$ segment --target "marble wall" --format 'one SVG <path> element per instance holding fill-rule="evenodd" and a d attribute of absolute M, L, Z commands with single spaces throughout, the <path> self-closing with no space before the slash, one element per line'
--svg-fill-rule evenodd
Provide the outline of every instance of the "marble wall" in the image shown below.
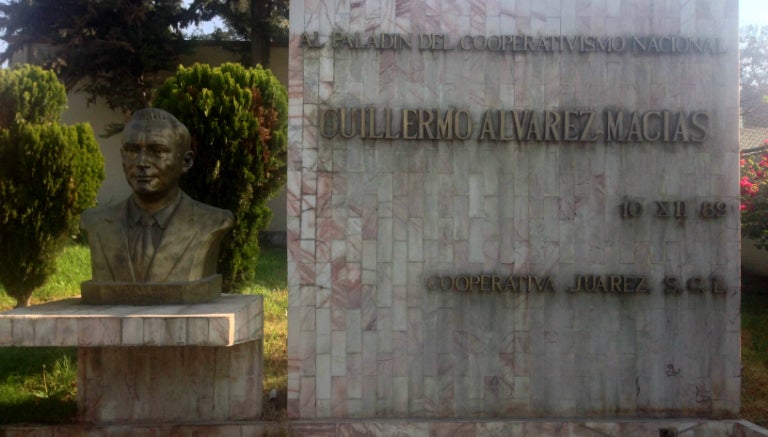
<path fill-rule="evenodd" d="M 289 269 L 288 412 L 290 418 L 615 416 L 626 417 L 674 416 L 729 417 L 739 412 L 740 382 L 739 332 L 738 75 L 737 0 L 486 0 L 291 0 L 289 60 L 288 265 Z M 379 130 L 386 122 L 385 109 L 465 110 L 476 126 L 470 138 L 411 139 L 377 139 L 337 135 L 328 126 L 333 108 L 375 108 Z M 531 110 L 547 124 L 545 110 L 564 118 L 569 110 L 595 115 L 597 121 L 583 141 L 566 141 L 567 132 L 532 133 L 521 141 L 482 136 L 484 112 L 488 110 Z M 523 43 L 519 51 L 452 49 L 465 36 L 595 37 L 594 42 L 651 37 L 659 44 L 657 52 L 579 48 L 548 50 Z M 351 36 L 411 35 L 413 46 L 398 49 L 352 48 L 355 42 L 333 41 L 333 33 Z M 479 278 L 474 291 L 442 290 L 435 276 L 465 284 L 462 274 Z M 626 141 L 611 138 L 607 117 L 624 110 Z M 419 35 L 446 35 L 448 50 L 422 50 Z M 516 285 L 500 286 L 511 275 Z M 678 125 L 681 112 L 689 124 Z"/>

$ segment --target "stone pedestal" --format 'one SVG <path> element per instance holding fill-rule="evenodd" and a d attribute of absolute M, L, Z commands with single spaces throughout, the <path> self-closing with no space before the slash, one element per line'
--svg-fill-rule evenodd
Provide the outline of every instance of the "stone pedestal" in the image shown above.
<path fill-rule="evenodd" d="M 69 299 L 23 309 L 17 309 L 0 314 L 0 346 L 78 346 L 78 402 L 79 420 L 87 422 L 189 422 L 219 420 L 252 420 L 260 417 L 262 404 L 262 373 L 263 299 L 259 296 L 223 295 L 217 301 L 202 305 L 175 305 L 144 307 L 128 306 L 91 306 L 79 304 L 79 299 Z"/>

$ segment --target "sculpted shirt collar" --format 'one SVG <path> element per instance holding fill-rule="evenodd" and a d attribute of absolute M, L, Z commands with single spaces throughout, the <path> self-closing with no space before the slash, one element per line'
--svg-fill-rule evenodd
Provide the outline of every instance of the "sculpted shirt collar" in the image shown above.
<path fill-rule="evenodd" d="M 178 194 L 173 202 L 152 214 L 148 214 L 155 219 L 156 223 L 161 230 L 165 230 L 166 227 L 181 201 L 181 190 Z M 128 203 L 128 222 L 131 227 L 140 226 L 140 223 L 142 216 L 147 213 L 138 206 L 132 196 L 130 201 Z"/>

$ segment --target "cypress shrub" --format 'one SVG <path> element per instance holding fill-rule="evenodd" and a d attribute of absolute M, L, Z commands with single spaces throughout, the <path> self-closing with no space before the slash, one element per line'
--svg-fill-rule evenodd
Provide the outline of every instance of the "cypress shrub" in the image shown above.
<path fill-rule="evenodd" d="M 202 202 L 231 211 L 236 219 L 230 238 L 223 242 L 217 269 L 223 276 L 225 290 L 232 292 L 252 282 L 255 274 L 255 263 L 259 253 L 258 233 L 268 225 L 272 213 L 265 203 L 276 194 L 285 182 L 287 141 L 287 94 L 284 87 L 271 72 L 261 67 L 247 68 L 235 63 L 227 63 L 219 67 L 197 64 L 187 68 L 182 67 L 159 88 L 152 104 L 171 113 L 187 126 L 190 132 L 195 159 L 193 167 L 181 180 L 181 188 L 192 197 Z"/>
<path fill-rule="evenodd" d="M 60 116 L 66 107 L 66 90 L 53 73 L 34 66 L 25 65 L 12 70 L 0 69 L 0 281 L 8 294 L 17 301 L 17 306 L 27 306 L 34 291 L 43 284 L 53 271 L 55 260 L 69 237 L 77 234 L 79 214 L 85 209 L 95 204 L 96 194 L 103 177 L 103 159 L 92 128 L 87 123 L 68 126 L 59 123 Z"/>

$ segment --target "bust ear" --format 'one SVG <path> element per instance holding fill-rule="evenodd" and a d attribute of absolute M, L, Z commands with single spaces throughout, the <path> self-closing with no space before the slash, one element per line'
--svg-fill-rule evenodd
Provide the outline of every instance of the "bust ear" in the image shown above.
<path fill-rule="evenodd" d="M 193 165 L 194 159 L 194 153 L 190 150 L 185 152 L 184 153 L 182 157 L 182 173 L 186 173 Z"/>

